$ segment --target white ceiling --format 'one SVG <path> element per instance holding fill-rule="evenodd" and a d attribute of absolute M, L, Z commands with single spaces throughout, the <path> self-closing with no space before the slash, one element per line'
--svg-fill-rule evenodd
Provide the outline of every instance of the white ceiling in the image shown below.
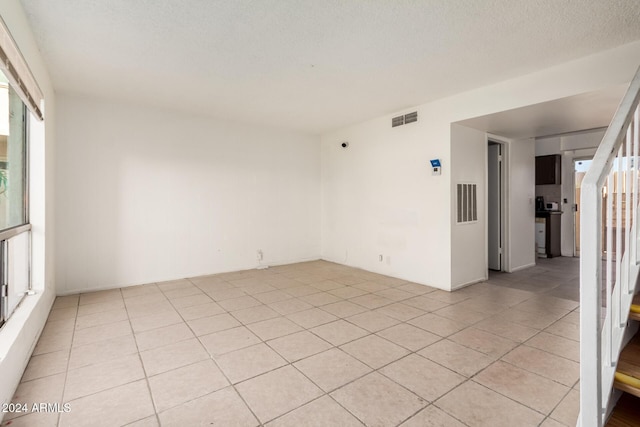
<path fill-rule="evenodd" d="M 311 0 L 21 0 L 58 92 L 77 93 L 167 107 L 228 119 L 320 133 L 403 109 L 449 95 L 527 73 L 640 39 L 640 1 L 636 0 Z"/>
<path fill-rule="evenodd" d="M 583 130 L 607 127 L 629 85 L 621 85 L 602 90 L 564 98 L 497 113 L 460 121 L 459 124 L 496 135 L 516 139 L 532 138 L 563 134 Z"/>

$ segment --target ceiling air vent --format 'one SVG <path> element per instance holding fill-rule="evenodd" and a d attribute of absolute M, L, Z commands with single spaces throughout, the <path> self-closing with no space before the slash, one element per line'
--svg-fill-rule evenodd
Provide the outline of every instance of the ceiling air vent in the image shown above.
<path fill-rule="evenodd" d="M 418 114 L 417 112 L 413 112 L 402 116 L 399 116 L 392 118 L 392 127 L 395 127 L 410 123 L 417 122 L 418 118 Z"/>
<path fill-rule="evenodd" d="M 405 124 L 416 122 L 417 122 L 418 118 L 418 113 L 416 112 L 411 112 L 413 113 L 409 113 L 404 116 L 404 120 Z"/>
<path fill-rule="evenodd" d="M 477 222 L 477 184 L 468 184 L 465 183 L 461 184 L 457 184 L 457 224 Z"/>

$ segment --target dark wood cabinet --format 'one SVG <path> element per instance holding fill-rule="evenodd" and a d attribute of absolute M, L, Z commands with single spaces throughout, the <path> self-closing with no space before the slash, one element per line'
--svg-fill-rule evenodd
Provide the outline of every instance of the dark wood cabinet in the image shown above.
<path fill-rule="evenodd" d="M 537 156 L 535 159 L 535 184 L 538 185 L 561 184 L 561 155 L 547 155 L 545 156 Z"/>

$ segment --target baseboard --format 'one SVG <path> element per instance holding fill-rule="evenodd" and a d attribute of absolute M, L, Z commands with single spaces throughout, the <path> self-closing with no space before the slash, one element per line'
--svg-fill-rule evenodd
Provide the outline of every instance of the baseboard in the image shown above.
<path fill-rule="evenodd" d="M 526 265 L 520 266 L 513 268 L 506 272 L 513 273 L 522 270 L 532 267 L 536 266 L 536 262 L 531 263 Z"/>
<path fill-rule="evenodd" d="M 445 291 L 449 291 L 449 289 L 446 289 L 433 284 L 429 284 L 414 280 L 406 277 L 387 274 L 382 272 L 377 271 L 369 270 L 361 266 L 349 264 L 331 259 L 327 257 L 321 257 L 320 260 L 333 263 L 344 266 L 361 270 L 370 273 L 379 274 L 379 275 L 407 281 L 408 282 L 418 284 Z"/>
<path fill-rule="evenodd" d="M 143 285 L 148 284 L 179 280 L 197 277 L 251 270 L 299 263 L 317 261 L 323 259 L 318 256 L 312 256 L 314 257 L 303 258 L 292 260 L 285 260 L 273 262 L 265 262 L 261 264 L 247 266 L 243 266 L 227 270 L 212 272 L 199 273 L 190 274 L 184 277 L 175 277 L 163 278 L 155 280 L 151 279 L 142 283 L 135 283 L 115 284 L 89 288 L 76 288 L 69 290 L 58 290 L 57 296 L 65 296 L 83 293 L 97 292 Z"/>
<path fill-rule="evenodd" d="M 450 291 L 452 292 L 475 284 L 487 281 L 487 278 L 478 278 L 453 287 Z"/>

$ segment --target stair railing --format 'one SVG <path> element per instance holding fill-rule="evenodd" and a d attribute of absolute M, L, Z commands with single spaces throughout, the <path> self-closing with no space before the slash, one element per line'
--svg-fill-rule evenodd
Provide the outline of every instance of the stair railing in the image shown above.
<path fill-rule="evenodd" d="M 600 427 L 604 423 L 611 394 L 616 366 L 623 342 L 627 319 L 640 268 L 640 253 L 636 228 L 638 212 L 640 174 L 639 128 L 640 68 L 636 73 L 607 130 L 581 185 L 581 225 L 580 230 L 581 248 L 580 271 L 580 415 L 578 421 L 578 427 Z"/>

